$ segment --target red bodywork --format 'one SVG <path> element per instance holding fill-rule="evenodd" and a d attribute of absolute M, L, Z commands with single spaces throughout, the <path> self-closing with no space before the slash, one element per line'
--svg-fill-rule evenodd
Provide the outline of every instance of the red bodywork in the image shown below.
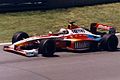
<path fill-rule="evenodd" d="M 96 26 L 99 30 L 100 27 L 100 29 L 109 30 L 114 27 L 102 24 L 98 24 L 97 22 Z"/>

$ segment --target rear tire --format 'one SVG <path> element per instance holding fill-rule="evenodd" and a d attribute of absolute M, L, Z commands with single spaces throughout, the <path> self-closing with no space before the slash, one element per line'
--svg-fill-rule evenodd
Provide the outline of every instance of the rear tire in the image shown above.
<path fill-rule="evenodd" d="M 27 33 L 23 32 L 19 31 L 21 32 L 17 32 L 13 35 L 12 40 L 12 44 L 16 42 L 30 37 L 29 36 Z"/>
<path fill-rule="evenodd" d="M 38 51 L 39 54 L 42 54 L 43 57 L 52 57 L 54 54 L 56 50 L 56 48 L 55 41 L 53 40 L 48 39 L 44 40 L 41 40 Z"/>
<path fill-rule="evenodd" d="M 117 48 L 118 44 L 118 40 L 117 36 L 116 36 L 113 34 L 107 34 L 105 35 L 104 35 L 100 43 L 100 48 L 104 50 L 111 51 L 115 51 Z"/>

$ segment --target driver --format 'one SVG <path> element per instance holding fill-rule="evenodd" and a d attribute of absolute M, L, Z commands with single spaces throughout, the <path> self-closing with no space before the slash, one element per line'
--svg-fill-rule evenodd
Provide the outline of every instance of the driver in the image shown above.
<path fill-rule="evenodd" d="M 68 34 L 69 33 L 67 29 L 63 28 L 62 27 L 58 33 L 61 34 Z"/>

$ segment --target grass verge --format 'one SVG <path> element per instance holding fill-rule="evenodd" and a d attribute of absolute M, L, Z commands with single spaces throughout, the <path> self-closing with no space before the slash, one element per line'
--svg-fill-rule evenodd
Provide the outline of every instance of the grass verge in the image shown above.
<path fill-rule="evenodd" d="M 120 30 L 120 3 L 111 3 L 113 4 L 108 4 L 92 6 L 81 7 L 77 7 L 65 9 L 48 10 L 46 11 L 31 11 L 25 12 L 7 13 L 1 13 L 0 16 L 0 42 L 6 42 L 11 41 L 12 34 L 18 31 L 24 31 L 30 34 L 31 35 L 36 35 L 45 34 L 49 32 L 47 31 L 51 31 L 55 32 L 61 28 L 62 27 L 66 26 L 68 24 L 67 21 L 70 20 L 77 20 L 77 24 L 80 25 L 84 26 L 88 26 L 91 24 L 89 23 L 96 22 L 101 23 L 116 27 L 119 32 Z"/>

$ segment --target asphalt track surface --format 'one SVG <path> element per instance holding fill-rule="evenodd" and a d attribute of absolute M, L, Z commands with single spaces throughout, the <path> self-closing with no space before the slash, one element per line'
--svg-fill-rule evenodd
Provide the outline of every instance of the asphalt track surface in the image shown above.
<path fill-rule="evenodd" d="M 15 54 L 2 51 L 3 46 L 0 46 L 0 80 L 120 80 L 120 49 L 117 50 L 119 51 L 111 52 L 104 51 L 94 52 L 79 53 L 67 52 L 58 52 L 55 54 L 59 56 L 50 58 L 41 57 L 41 55 L 37 57 L 32 57 L 30 58 L 22 56 Z M 119 49 L 120 47 L 120 43 L 118 47 Z M 119 36 L 119 40 L 120 42 L 120 38 Z"/>

